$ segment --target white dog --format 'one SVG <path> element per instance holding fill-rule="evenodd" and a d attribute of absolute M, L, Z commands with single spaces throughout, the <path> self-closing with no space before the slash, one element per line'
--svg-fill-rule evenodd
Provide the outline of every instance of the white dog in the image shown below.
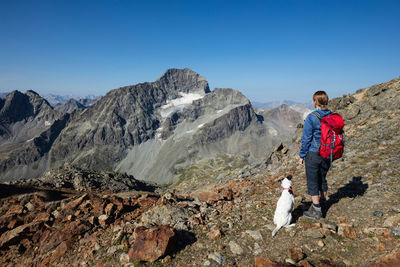
<path fill-rule="evenodd" d="M 283 227 L 287 228 L 292 227 L 296 224 L 290 224 L 292 217 L 291 212 L 294 205 L 294 198 L 291 186 L 292 184 L 291 179 L 291 175 L 281 181 L 281 185 L 283 189 L 282 193 L 278 201 L 274 216 L 274 223 L 276 226 L 272 233 L 272 236 L 275 236 L 278 231 Z"/>

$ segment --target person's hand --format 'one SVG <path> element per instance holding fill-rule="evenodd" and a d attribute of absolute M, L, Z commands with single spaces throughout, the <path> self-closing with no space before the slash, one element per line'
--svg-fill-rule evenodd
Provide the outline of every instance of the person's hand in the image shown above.
<path fill-rule="evenodd" d="M 304 159 L 303 158 L 299 158 L 299 164 L 303 165 L 304 163 Z"/>

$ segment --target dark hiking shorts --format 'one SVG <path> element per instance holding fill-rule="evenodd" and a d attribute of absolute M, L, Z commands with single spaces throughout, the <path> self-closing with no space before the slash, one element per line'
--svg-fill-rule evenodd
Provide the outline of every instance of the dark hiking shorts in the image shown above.
<path fill-rule="evenodd" d="M 305 158 L 305 166 L 307 182 L 307 186 L 308 194 L 312 196 L 316 196 L 319 195 L 319 191 L 326 192 L 328 189 L 326 178 L 326 176 L 330 166 L 330 159 L 325 159 L 320 156 L 319 152 L 311 152 L 309 151 Z"/>

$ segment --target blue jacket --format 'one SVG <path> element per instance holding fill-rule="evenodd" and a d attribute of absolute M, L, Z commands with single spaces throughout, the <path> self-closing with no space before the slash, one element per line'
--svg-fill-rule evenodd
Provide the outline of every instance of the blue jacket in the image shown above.
<path fill-rule="evenodd" d="M 302 139 L 301 149 L 299 154 L 300 158 L 305 158 L 309 151 L 314 152 L 318 152 L 320 146 L 321 132 L 321 124 L 318 118 L 314 115 L 310 113 L 306 118 L 304 124 Z M 329 110 L 322 110 L 318 109 L 312 112 L 318 112 L 322 118 L 330 114 L 332 112 Z"/>

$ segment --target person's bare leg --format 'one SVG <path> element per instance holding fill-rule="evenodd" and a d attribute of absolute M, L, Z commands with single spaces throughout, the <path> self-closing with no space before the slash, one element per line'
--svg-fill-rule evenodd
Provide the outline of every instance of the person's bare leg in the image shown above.
<path fill-rule="evenodd" d="M 319 202 L 320 198 L 319 195 L 315 195 L 317 196 L 311 196 L 312 202 L 313 204 L 318 205 L 320 204 L 320 200 Z"/>

